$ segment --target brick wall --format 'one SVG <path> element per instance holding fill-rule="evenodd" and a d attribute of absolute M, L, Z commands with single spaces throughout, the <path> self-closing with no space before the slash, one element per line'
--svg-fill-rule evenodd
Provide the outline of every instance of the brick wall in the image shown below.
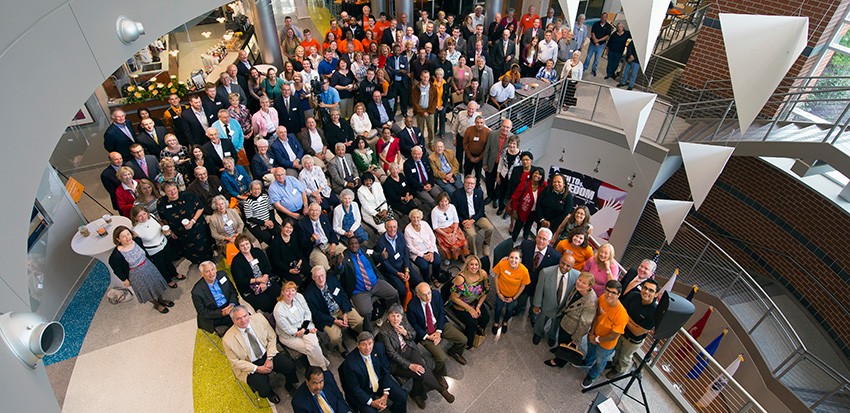
<path fill-rule="evenodd" d="M 845 303 L 850 294 L 850 257 L 847 251 L 850 244 L 850 215 L 798 181 L 757 158 L 749 157 L 732 157 L 699 211 L 692 211 L 688 221 L 707 234 L 745 268 L 772 278 L 787 288 L 811 313 L 844 352 L 850 358 L 850 318 L 836 306 L 829 292 Z M 684 169 L 680 169 L 671 179 L 660 188 L 656 196 L 672 199 L 689 199 L 690 193 Z"/>

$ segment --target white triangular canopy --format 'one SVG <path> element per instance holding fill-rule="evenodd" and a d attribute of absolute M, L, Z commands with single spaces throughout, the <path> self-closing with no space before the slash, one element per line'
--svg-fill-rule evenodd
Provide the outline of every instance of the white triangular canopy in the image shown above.
<path fill-rule="evenodd" d="M 574 26 L 577 19 L 578 13 L 578 8 L 580 0 L 559 0 L 560 7 L 564 11 L 567 21 L 569 27 L 574 30 L 575 28 Z"/>
<path fill-rule="evenodd" d="M 716 397 L 725 387 L 729 380 L 726 375 L 719 374 L 712 383 L 708 385 L 707 389 L 703 396 L 695 403 L 700 407 L 706 407 L 711 404 Z M 734 375 L 743 360 L 743 356 L 738 356 L 725 370 L 730 377 Z"/>
<path fill-rule="evenodd" d="M 695 210 L 699 208 L 722 171 L 727 161 L 734 151 L 734 147 L 679 142 L 679 147 L 694 202 Z"/>
<path fill-rule="evenodd" d="M 623 129 L 631 152 L 633 153 L 639 140 L 643 129 L 650 114 L 657 95 L 652 93 L 624 90 L 616 88 L 609 88 L 614 104 L 620 119 L 620 123 Z"/>
<path fill-rule="evenodd" d="M 753 15 L 719 13 L 730 76 L 741 132 L 744 134 L 806 46 L 808 29 L 808 17 Z"/>
<path fill-rule="evenodd" d="M 659 300 L 665 291 L 669 294 L 672 292 L 672 289 L 676 282 L 678 273 L 678 268 L 667 282 L 660 288 L 656 294 L 656 300 Z"/>
<path fill-rule="evenodd" d="M 621 0 L 608 0 L 604 2 L 602 11 L 610 14 L 612 13 L 616 15 L 621 11 Z M 609 22 L 611 22 L 614 16 L 609 16 Z"/>
<path fill-rule="evenodd" d="M 669 0 L 621 0 L 622 6 L 639 60 L 641 68 L 645 73 L 649 58 L 652 54 L 670 3 Z"/>
<path fill-rule="evenodd" d="M 655 199 L 654 202 L 668 245 L 672 242 L 675 236 L 694 203 L 690 201 L 667 200 L 661 199 Z"/>

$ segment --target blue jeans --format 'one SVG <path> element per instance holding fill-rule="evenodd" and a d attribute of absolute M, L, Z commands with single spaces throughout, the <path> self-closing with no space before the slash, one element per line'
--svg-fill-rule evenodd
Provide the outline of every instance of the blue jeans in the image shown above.
<path fill-rule="evenodd" d="M 605 367 L 608 359 L 614 351 L 614 349 L 605 349 L 595 343 L 588 342 L 588 348 L 582 363 L 584 366 L 589 367 L 588 376 L 589 377 L 594 380 L 601 374 Z"/>
<path fill-rule="evenodd" d="M 596 71 L 603 52 L 605 48 L 605 44 L 595 45 L 591 42 L 588 48 L 588 55 L 585 61 L 583 69 L 586 71 L 590 65 L 591 58 L 593 61 L 592 70 L 595 74 Z"/>
<path fill-rule="evenodd" d="M 635 83 L 636 78 L 640 69 L 640 64 L 636 61 L 628 62 L 626 63 L 620 83 L 624 85 L 628 82 L 629 88 L 633 88 Z"/>
<path fill-rule="evenodd" d="M 507 323 L 513 315 L 515 308 L 517 304 L 517 301 L 513 301 L 509 303 L 503 301 L 497 297 L 496 300 L 495 309 L 493 318 L 494 320 L 494 324 Z M 504 317 L 503 314 L 503 308 L 504 310 Z"/>

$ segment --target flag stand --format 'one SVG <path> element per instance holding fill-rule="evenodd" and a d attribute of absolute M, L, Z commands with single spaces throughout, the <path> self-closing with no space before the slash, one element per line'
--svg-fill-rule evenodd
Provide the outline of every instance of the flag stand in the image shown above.
<path fill-rule="evenodd" d="M 646 395 L 642 383 L 642 374 L 641 372 L 644 367 L 650 360 L 654 351 L 660 340 L 656 339 L 652 344 L 636 369 L 619 377 L 601 382 L 584 389 L 582 389 L 582 394 L 598 388 L 611 384 L 620 389 L 623 390 L 623 395 L 630 398 L 639 404 L 643 405 L 646 409 L 646 413 L 650 413 Z M 642 401 L 628 394 L 629 390 L 636 380 L 641 393 Z M 630 377 L 630 379 L 624 388 L 614 384 L 617 382 Z"/>

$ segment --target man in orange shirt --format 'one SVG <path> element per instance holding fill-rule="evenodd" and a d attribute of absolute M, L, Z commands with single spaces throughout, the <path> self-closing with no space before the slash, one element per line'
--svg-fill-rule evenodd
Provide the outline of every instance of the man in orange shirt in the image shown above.
<path fill-rule="evenodd" d="M 526 30 L 532 27 L 533 21 L 541 17 L 536 13 L 536 6 L 532 5 L 528 7 L 528 13 L 524 14 L 520 20 L 519 24 L 521 29 L 519 33 L 525 33 Z"/>
<path fill-rule="evenodd" d="M 303 29 L 304 40 L 300 44 L 307 52 L 310 46 L 315 46 L 317 51 L 321 51 L 321 44 L 317 40 L 313 39 L 311 33 L 310 29 Z"/>
<path fill-rule="evenodd" d="M 332 31 L 335 35 L 336 40 L 338 41 L 343 38 L 342 37 L 342 29 L 338 26 L 338 22 L 336 20 L 332 19 L 331 18 L 330 25 L 330 29 L 325 34 L 325 40 L 327 37 L 327 33 Z"/>
<path fill-rule="evenodd" d="M 374 39 L 379 40 L 383 34 L 383 31 L 391 26 L 391 22 L 387 18 L 387 13 L 381 12 L 377 21 L 372 28 L 374 35 Z"/>
<path fill-rule="evenodd" d="M 589 369 L 587 375 L 580 384 L 584 388 L 590 387 L 603 370 L 609 357 L 614 351 L 618 341 L 629 321 L 629 317 L 625 308 L 619 300 L 619 296 L 622 289 L 621 282 L 614 280 L 609 280 L 605 286 L 603 296 L 599 298 L 597 313 L 590 331 L 587 336 L 588 348 L 584 358 L 580 364 L 572 364 L 576 367 Z"/>

